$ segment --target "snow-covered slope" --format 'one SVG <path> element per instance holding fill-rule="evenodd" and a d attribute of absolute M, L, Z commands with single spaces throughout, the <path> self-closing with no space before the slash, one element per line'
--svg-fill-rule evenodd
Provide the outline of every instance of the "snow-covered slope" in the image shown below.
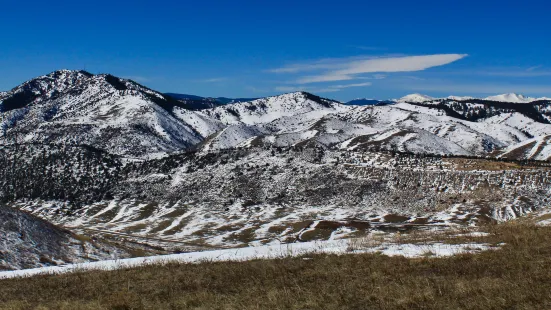
<path fill-rule="evenodd" d="M 93 75 L 83 71 L 62 70 L 28 81 L 0 97 L 1 127 L 10 137 L 30 142 L 88 144 L 117 154 L 136 156 L 174 151 L 190 147 L 200 142 L 203 138 L 186 124 L 174 117 L 171 110 L 178 102 L 129 80 L 120 79 L 110 75 Z"/>
<path fill-rule="evenodd" d="M 264 145 L 284 146 L 313 144 L 328 147 L 381 149 L 420 153 L 466 155 L 487 155 L 495 151 L 539 135 L 550 133 L 551 125 L 543 123 L 548 112 L 545 105 L 536 107 L 522 105 L 518 112 L 512 107 L 489 107 L 477 101 L 460 103 L 452 100 L 421 102 L 421 97 L 409 97 L 418 101 L 409 103 L 401 102 L 390 105 L 378 106 L 350 106 L 327 100 L 305 93 L 293 93 L 249 102 L 199 111 L 190 111 L 177 108 L 175 114 L 208 139 L 203 144 L 203 150 L 211 150 Z"/>
<path fill-rule="evenodd" d="M 448 96 L 447 99 L 449 99 L 457 101 L 461 101 L 475 99 L 474 97 L 466 96 L 456 96 L 450 95 L 452 96 Z"/>
<path fill-rule="evenodd" d="M 43 220 L 16 209 L 0 205 L 0 270 L 7 270 L 53 266 L 61 264 L 94 261 L 101 259 L 112 259 L 129 257 L 128 253 L 98 241 L 92 242 L 82 240 L 68 231 L 55 226 Z"/>
<path fill-rule="evenodd" d="M 510 146 L 503 151 L 498 157 L 503 158 L 516 159 L 542 160 L 546 161 L 551 159 L 551 135 L 544 135 L 515 144 Z"/>
<path fill-rule="evenodd" d="M 478 123 L 465 121 L 448 116 L 442 111 L 405 103 L 399 103 L 392 106 L 375 107 L 363 113 L 352 111 L 342 116 L 347 120 L 355 122 L 368 123 L 371 127 L 379 130 L 381 137 L 378 141 L 387 141 L 387 135 L 392 136 L 393 145 L 392 149 L 409 150 L 416 153 L 447 154 L 466 155 L 481 154 L 506 145 L 507 143 L 502 142 L 481 130 Z M 396 138 L 403 135 L 407 137 L 399 141 L 409 144 L 413 143 L 425 146 L 421 148 L 402 147 Z M 409 135 L 404 132 L 411 132 Z"/>
<path fill-rule="evenodd" d="M 279 259 L 302 256 L 309 254 L 331 254 L 335 255 L 348 254 L 373 253 L 390 256 L 401 256 L 411 258 L 421 258 L 426 256 L 429 251 L 433 257 L 444 257 L 468 253 L 476 253 L 494 248 L 489 244 L 471 242 L 464 244 L 447 244 L 438 242 L 412 243 L 402 243 L 382 242 L 378 244 L 360 246 L 349 240 L 330 240 L 320 241 L 272 245 L 265 245 L 243 248 L 184 253 L 151 257 L 144 257 L 69 265 L 57 267 L 46 267 L 24 270 L 0 272 L 0 279 L 20 278 L 44 275 L 58 275 L 79 272 L 104 271 L 127 269 L 169 264 L 184 264 L 188 263 L 241 261 L 265 259 Z M 477 236 L 473 232 L 472 236 Z"/>
<path fill-rule="evenodd" d="M 304 137 L 309 135 L 301 131 L 308 131 L 310 126 L 326 116 L 354 109 L 338 102 L 326 99 L 304 92 L 292 93 L 224 106 L 198 111 L 193 111 L 176 108 L 174 113 L 184 122 L 190 125 L 196 131 L 208 139 L 203 143 L 206 149 L 218 149 L 235 147 L 254 137 L 260 137 L 296 133 Z"/>
<path fill-rule="evenodd" d="M 3 135 L 0 142 L 9 143 L 21 141 L 62 144 L 86 144 L 118 155 L 148 157 L 197 148 L 205 151 L 262 145 L 289 146 L 319 145 L 329 148 L 371 148 L 435 154 L 474 155 L 487 155 L 532 138 L 551 134 L 551 102 L 525 103 L 536 99 L 513 94 L 502 95 L 481 99 L 466 97 L 453 97 L 438 99 L 418 94 L 408 95 L 391 104 L 362 106 L 345 104 L 304 92 L 299 92 L 208 108 L 202 106 L 200 110 L 131 81 L 108 75 L 93 75 L 87 72 L 62 70 L 31 80 L 8 92 L 0 93 L 0 121 Z"/>
<path fill-rule="evenodd" d="M 418 103 L 422 103 L 431 101 L 436 100 L 442 100 L 447 99 L 457 101 L 482 100 L 499 102 L 518 103 L 529 103 L 537 101 L 544 101 L 551 100 L 550 98 L 544 97 L 537 98 L 531 97 L 527 97 L 521 94 L 511 93 L 502 94 L 488 97 L 484 98 L 478 98 L 470 96 L 449 96 L 445 98 L 436 98 L 429 96 L 416 93 L 408 95 L 396 100 L 396 101 L 401 102 Z"/>
<path fill-rule="evenodd" d="M 494 96 L 490 96 L 485 98 L 487 100 L 503 102 L 522 103 L 527 103 L 532 102 L 537 100 L 536 98 L 526 97 L 524 95 L 520 94 L 510 93 L 506 93 L 508 94 L 503 94 Z"/>
<path fill-rule="evenodd" d="M 296 92 L 277 96 L 259 99 L 248 102 L 242 102 L 226 106 L 217 107 L 213 109 L 208 109 L 200 111 L 183 111 L 180 109 L 176 109 L 178 115 L 182 119 L 189 123 L 198 116 L 216 121 L 226 125 L 242 124 L 250 125 L 265 124 L 284 117 L 299 115 L 305 115 L 305 118 L 314 118 L 328 114 L 352 109 L 338 102 L 326 99 L 304 92 Z M 208 132 L 203 128 L 197 125 L 196 129 L 200 132 Z"/>
<path fill-rule="evenodd" d="M 433 100 L 434 98 L 429 96 L 416 93 L 414 94 L 407 95 L 395 101 L 400 102 L 406 102 L 421 103 L 427 101 Z"/>

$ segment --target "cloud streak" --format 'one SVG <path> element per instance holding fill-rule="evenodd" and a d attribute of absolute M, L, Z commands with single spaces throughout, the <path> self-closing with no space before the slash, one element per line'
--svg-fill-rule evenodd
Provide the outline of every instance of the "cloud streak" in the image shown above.
<path fill-rule="evenodd" d="M 356 87 L 367 87 L 373 84 L 370 82 L 363 82 L 365 83 L 344 84 L 325 86 L 327 87 L 315 87 L 293 86 L 280 86 L 275 88 L 276 91 L 283 92 L 306 91 L 318 93 L 323 93 L 336 92 L 340 91 L 344 89 Z"/>
<path fill-rule="evenodd" d="M 296 83 L 301 84 L 352 80 L 359 79 L 361 74 L 378 73 L 412 72 L 425 70 L 431 68 L 449 64 L 468 56 L 467 54 L 434 54 L 436 55 L 377 57 L 361 57 L 337 59 L 330 59 L 322 60 L 310 63 L 296 64 L 270 70 L 273 73 L 294 73 L 315 72 L 315 74 L 304 76 L 297 79 Z"/>
<path fill-rule="evenodd" d="M 367 82 L 363 83 L 348 84 L 342 85 L 337 85 L 329 86 L 332 88 L 341 89 L 355 87 L 363 87 L 370 86 L 373 84 L 370 82 Z"/>
<path fill-rule="evenodd" d="M 228 79 L 226 78 L 220 77 L 218 78 L 213 78 L 198 80 L 198 82 L 205 83 L 215 83 L 225 81 Z"/>

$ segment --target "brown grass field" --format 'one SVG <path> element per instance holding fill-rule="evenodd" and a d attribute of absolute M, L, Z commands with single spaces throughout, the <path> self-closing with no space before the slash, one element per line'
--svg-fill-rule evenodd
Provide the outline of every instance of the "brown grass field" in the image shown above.
<path fill-rule="evenodd" d="M 373 254 L 327 255 L 242 262 L 211 263 L 150 266 L 137 269 L 81 273 L 53 276 L 41 276 L 23 279 L 0 280 L 0 309 L 7 309 L 551 309 L 551 227 L 539 227 L 525 220 L 485 227 L 492 235 L 483 238 L 483 242 L 506 243 L 501 249 L 474 254 L 464 254 L 446 258 L 429 257 L 410 259 Z"/>

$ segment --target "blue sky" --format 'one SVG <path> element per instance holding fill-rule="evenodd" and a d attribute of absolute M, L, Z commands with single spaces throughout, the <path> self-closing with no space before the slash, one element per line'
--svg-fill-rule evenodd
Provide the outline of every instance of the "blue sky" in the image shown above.
<path fill-rule="evenodd" d="M 0 90 L 8 90 L 26 80 L 59 69 L 85 69 L 93 73 L 107 73 L 130 78 L 159 91 L 186 93 L 206 96 L 257 97 L 299 90 L 307 90 L 326 97 L 345 100 L 361 97 L 374 98 L 394 98 L 415 92 L 436 96 L 453 94 L 483 96 L 508 92 L 517 92 L 532 96 L 551 96 L 551 25 L 549 21 L 551 3 L 547 1 L 240 1 L 37 1 L 3 0 L 0 14 Z"/>

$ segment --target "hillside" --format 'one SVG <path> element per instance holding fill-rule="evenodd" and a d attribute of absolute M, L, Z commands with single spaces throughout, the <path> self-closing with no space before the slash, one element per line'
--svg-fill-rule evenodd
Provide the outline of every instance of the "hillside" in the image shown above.
<path fill-rule="evenodd" d="M 90 145 L 118 154 L 132 156 L 151 155 L 188 148 L 201 141 L 201 137 L 188 126 L 177 120 L 172 113 L 173 106 L 179 106 L 179 102 L 129 80 L 121 79 L 107 74 L 95 75 L 82 71 L 61 70 L 26 82 L 0 97 L 1 125 L 5 134 L 0 142 L 7 143 L 13 141 L 64 144 Z"/>
<path fill-rule="evenodd" d="M 4 205 L 0 205 L 0 230 L 2 234 L 0 245 L 0 270 L 26 269 L 47 266 L 55 266 L 64 264 L 130 257 L 127 251 L 121 249 L 100 241 L 78 236 L 66 230 L 55 226 L 41 219 Z"/>
<path fill-rule="evenodd" d="M 212 107 L 191 108 L 184 102 L 159 93 L 132 81 L 108 75 L 64 70 L 36 78 L 0 95 L 2 126 L 0 153 L 0 198 L 10 208 L 24 211 L 72 232 L 54 232 L 57 239 L 72 240 L 72 233 L 104 240 L 119 253 L 165 253 L 350 238 L 391 231 L 441 229 L 510 220 L 544 209 L 548 200 L 550 173 L 548 142 L 551 131 L 551 103 L 545 100 L 528 103 L 501 102 L 464 97 L 434 98 L 416 94 L 388 104 L 350 105 L 302 91 Z M 40 256 L 28 255 L 27 266 L 41 266 Z M 63 242 L 61 247 L 70 252 L 72 241 Z M 10 268 L 23 268 L 19 262 L 10 262 Z"/>
<path fill-rule="evenodd" d="M 544 308 L 551 303 L 549 278 L 551 273 L 547 265 L 551 264 L 551 228 L 525 224 L 507 224 L 487 228 L 490 232 L 477 237 L 434 235 L 399 235 L 395 240 L 400 248 L 407 250 L 410 242 L 426 250 L 421 258 L 411 259 L 399 256 L 391 257 L 378 253 L 340 255 L 315 253 L 297 257 L 288 256 L 269 260 L 260 259 L 244 262 L 205 262 L 198 264 L 172 264 L 150 265 L 132 269 L 108 271 L 92 271 L 67 274 L 0 280 L 0 304 L 7 309 L 26 309 L 38 307 L 82 309 L 167 309 L 190 308 L 217 309 L 221 308 L 244 309 L 361 309 L 365 308 L 384 309 L 481 309 L 508 308 L 511 304 L 521 308 Z M 499 249 L 478 253 L 436 257 L 426 244 L 435 239 L 450 246 L 462 242 L 485 242 L 504 245 Z M 362 240 L 367 244 L 377 244 L 380 237 Z"/>
<path fill-rule="evenodd" d="M 28 81 L 10 91 L 0 94 L 1 125 L 3 129 L 2 143 L 29 143 L 86 145 L 118 155 L 128 157 L 151 158 L 182 151 L 199 150 L 208 151 L 240 147 L 269 146 L 286 147 L 312 144 L 334 149 L 362 149 L 437 154 L 480 156 L 497 156 L 507 149 L 512 149 L 528 140 L 551 134 L 551 102 L 542 98 L 529 103 L 511 99 L 513 95 L 481 99 L 466 97 L 453 97 L 438 99 L 419 94 L 407 95 L 396 102 L 360 101 L 356 104 L 345 104 L 304 92 L 299 92 L 241 102 L 248 99 L 208 98 L 176 94 L 164 95 L 134 82 L 105 74 L 95 75 L 82 71 L 61 70 Z M 534 98 L 515 96 L 526 101 Z"/>

